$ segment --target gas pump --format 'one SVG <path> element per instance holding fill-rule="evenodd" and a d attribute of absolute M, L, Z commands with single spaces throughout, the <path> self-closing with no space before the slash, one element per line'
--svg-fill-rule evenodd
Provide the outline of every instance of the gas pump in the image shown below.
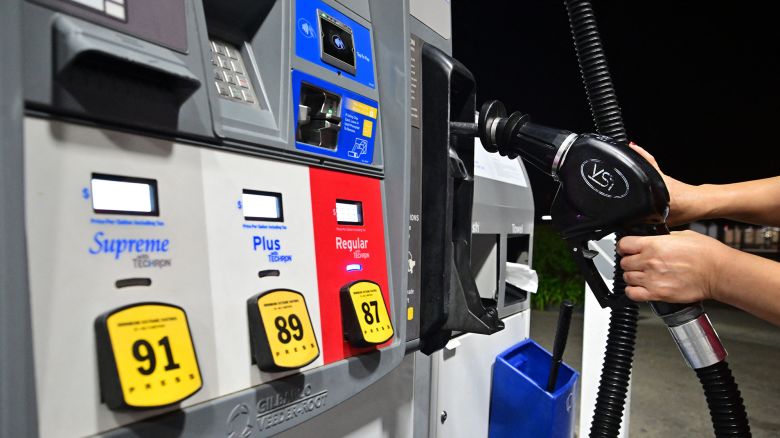
<path fill-rule="evenodd" d="M 392 91 L 407 86 L 407 76 L 395 66 L 406 52 L 406 39 L 394 30 L 406 20 L 401 4 L 351 5 L 321 0 L 219 2 L 215 1 L 17 0 L 2 5 L 18 16 L 20 25 L 4 27 L 13 61 L 3 67 L 19 79 L 24 103 L 3 119 L 24 135 L 2 167 L 20 177 L 11 194 L 25 206 L 24 220 L 2 230 L 2 237 L 23 236 L 26 255 L 12 274 L 14 289 L 3 289 L 3 299 L 15 297 L 4 310 L 18 315 L 14 333 L 28 367 L 2 364 L 3 436 L 168 435 L 173 431 L 184 436 L 269 436 L 301 424 L 354 396 L 399 366 L 405 351 L 405 307 L 408 243 L 408 104 Z M 28 382 L 29 403 L 5 403 L 19 388 L 5 386 L 6 381 Z"/>

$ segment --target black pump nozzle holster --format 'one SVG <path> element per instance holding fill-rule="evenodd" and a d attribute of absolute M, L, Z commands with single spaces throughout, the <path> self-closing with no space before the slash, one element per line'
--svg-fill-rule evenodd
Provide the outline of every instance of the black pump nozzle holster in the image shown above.
<path fill-rule="evenodd" d="M 504 325 L 498 316 L 496 301 L 481 298 L 471 269 L 471 228 L 474 182 L 474 138 L 453 135 L 450 129 L 451 122 L 473 122 L 475 111 L 475 83 L 472 74 L 461 64 L 433 46 L 424 44 L 422 50 L 423 138 L 422 243 L 422 286 L 420 328 L 420 351 L 429 354 L 444 347 L 454 332 L 466 332 L 490 334 L 503 329 Z"/>

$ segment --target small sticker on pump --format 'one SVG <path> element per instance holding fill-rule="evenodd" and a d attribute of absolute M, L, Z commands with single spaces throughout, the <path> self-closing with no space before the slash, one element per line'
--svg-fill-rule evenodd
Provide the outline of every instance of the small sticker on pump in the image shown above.
<path fill-rule="evenodd" d="M 353 99 L 347 99 L 346 102 L 347 109 L 370 118 L 376 119 L 378 114 L 378 110 L 377 108 L 355 100 Z"/>

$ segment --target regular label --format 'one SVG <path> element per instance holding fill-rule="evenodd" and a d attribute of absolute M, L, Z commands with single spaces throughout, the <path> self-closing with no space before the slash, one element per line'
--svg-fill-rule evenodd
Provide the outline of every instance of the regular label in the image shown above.
<path fill-rule="evenodd" d="M 305 300 L 304 296 L 298 292 L 290 290 L 274 290 L 257 295 L 250 299 L 248 304 L 250 328 L 250 334 L 253 351 L 253 357 L 262 371 L 277 371 L 300 368 L 313 362 L 319 355 L 319 348 Z"/>
<path fill-rule="evenodd" d="M 342 314 L 345 336 L 349 342 L 356 346 L 365 346 L 381 344 L 391 339 L 394 333 L 392 323 L 379 285 L 370 281 L 362 280 L 350 284 L 341 289 Z"/>
<path fill-rule="evenodd" d="M 96 329 L 101 387 L 104 402 L 112 409 L 133 408 L 155 408 L 180 402 L 198 391 L 202 386 L 202 379 L 185 311 L 177 306 L 160 303 L 143 303 L 120 308 L 102 315 L 96 320 Z"/>

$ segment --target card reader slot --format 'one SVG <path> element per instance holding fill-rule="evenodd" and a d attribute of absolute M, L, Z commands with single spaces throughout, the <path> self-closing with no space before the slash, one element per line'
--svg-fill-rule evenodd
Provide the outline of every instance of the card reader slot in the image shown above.
<path fill-rule="evenodd" d="M 305 83 L 301 83 L 300 98 L 296 135 L 296 141 L 329 149 L 335 150 L 338 142 L 338 134 L 341 128 L 341 97 L 336 94 L 315 86 Z"/>

